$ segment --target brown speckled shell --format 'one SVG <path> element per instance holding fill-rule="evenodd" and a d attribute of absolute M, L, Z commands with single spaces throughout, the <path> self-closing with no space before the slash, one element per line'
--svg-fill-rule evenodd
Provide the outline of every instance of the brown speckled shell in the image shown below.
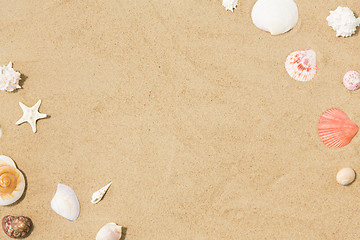
<path fill-rule="evenodd" d="M 30 233 L 32 225 L 31 219 L 23 216 L 19 216 L 17 217 L 8 215 L 3 218 L 2 222 L 2 226 L 4 231 L 9 237 L 14 238 L 23 238 L 27 236 Z"/>

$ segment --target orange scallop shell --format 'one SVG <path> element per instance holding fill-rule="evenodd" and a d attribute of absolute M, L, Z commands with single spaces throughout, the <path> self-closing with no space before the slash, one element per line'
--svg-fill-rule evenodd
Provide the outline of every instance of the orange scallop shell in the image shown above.
<path fill-rule="evenodd" d="M 321 116 L 318 125 L 318 132 L 320 137 L 324 144 L 329 147 L 338 148 L 343 147 L 349 144 L 358 131 L 358 126 L 348 118 L 348 116 L 342 111 L 338 109 L 329 109 Z"/>

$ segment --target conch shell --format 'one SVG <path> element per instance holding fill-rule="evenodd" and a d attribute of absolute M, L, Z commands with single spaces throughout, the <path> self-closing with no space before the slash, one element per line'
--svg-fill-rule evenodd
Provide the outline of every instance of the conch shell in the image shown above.
<path fill-rule="evenodd" d="M 231 10 L 229 11 L 233 12 L 234 8 L 235 10 L 238 4 L 238 0 L 223 0 L 222 4 L 226 9 L 227 10 Z"/>
<path fill-rule="evenodd" d="M 4 155 L 0 155 L 0 205 L 2 206 L 9 205 L 15 202 L 20 199 L 25 189 L 25 179 L 22 173 L 18 170 L 14 161 L 10 158 Z"/>
<path fill-rule="evenodd" d="M 105 225 L 99 230 L 99 231 L 96 236 L 96 240 L 118 240 L 121 238 L 122 232 L 122 227 L 114 223 L 109 223 Z"/>
<path fill-rule="evenodd" d="M 8 215 L 3 218 L 2 223 L 2 227 L 4 231 L 9 237 L 14 238 L 23 238 L 28 236 L 31 230 L 32 226 L 32 222 L 30 218 L 22 216 L 18 216 L 18 217 Z"/>
<path fill-rule="evenodd" d="M 346 7 L 341 7 L 339 6 L 336 10 L 332 11 L 330 11 L 330 15 L 325 19 L 328 21 L 328 25 L 333 28 L 336 32 L 336 36 L 349 37 L 354 34 L 355 34 L 356 30 L 356 29 L 360 24 L 360 18 L 356 18 L 353 12 L 350 8 Z"/>
<path fill-rule="evenodd" d="M 0 90 L 5 91 L 11 92 L 17 89 L 21 88 L 21 86 L 19 84 L 19 82 L 21 75 L 20 73 L 15 71 L 12 67 L 12 63 L 10 61 L 9 64 L 6 66 L 0 66 Z"/>
<path fill-rule="evenodd" d="M 102 200 L 103 197 L 109 188 L 112 183 L 111 181 L 110 183 L 103 187 L 97 191 L 93 193 L 91 203 L 95 204 Z"/>
<path fill-rule="evenodd" d="M 56 213 L 65 218 L 71 221 L 75 221 L 78 217 L 80 213 L 80 205 L 77 197 L 75 193 L 72 188 L 63 184 L 58 184 L 56 193 L 53 198 L 51 202 L 51 207 Z"/>

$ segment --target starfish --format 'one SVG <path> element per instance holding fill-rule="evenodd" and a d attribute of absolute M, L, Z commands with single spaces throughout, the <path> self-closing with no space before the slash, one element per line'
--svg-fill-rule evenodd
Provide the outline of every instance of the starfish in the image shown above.
<path fill-rule="evenodd" d="M 31 126 L 34 133 L 36 132 L 36 121 L 40 119 L 46 118 L 48 116 L 45 114 L 39 113 L 38 110 L 40 106 L 41 102 L 41 100 L 39 100 L 34 106 L 30 108 L 23 104 L 24 103 L 19 102 L 19 104 L 23 111 L 23 116 L 15 123 L 18 125 L 19 125 L 25 122 L 28 122 Z"/>

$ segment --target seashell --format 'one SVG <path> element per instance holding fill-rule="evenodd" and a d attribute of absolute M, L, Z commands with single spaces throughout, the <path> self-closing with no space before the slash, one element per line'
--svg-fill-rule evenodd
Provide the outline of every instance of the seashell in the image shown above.
<path fill-rule="evenodd" d="M 0 154 L 0 205 L 3 206 L 12 204 L 19 200 L 23 194 L 25 189 L 25 179 L 23 175 L 20 170 L 18 170 L 13 160 L 6 156 Z"/>
<path fill-rule="evenodd" d="M 336 32 L 336 36 L 348 37 L 352 35 L 356 32 L 356 28 L 360 25 L 360 18 L 356 18 L 352 10 L 347 7 L 340 7 L 340 6 L 334 11 L 330 11 L 330 15 L 325 19 L 328 21 L 328 25 L 333 28 Z"/>
<path fill-rule="evenodd" d="M 103 197 L 111 185 L 112 183 L 111 181 L 110 183 L 103 187 L 97 191 L 93 193 L 91 203 L 95 204 L 102 200 Z"/>
<path fill-rule="evenodd" d="M 285 67 L 289 75 L 296 80 L 306 82 L 304 81 L 309 81 L 314 78 L 317 72 L 316 57 L 316 53 L 312 50 L 307 50 L 303 51 L 296 51 L 288 55 L 288 56 L 285 63 Z"/>
<path fill-rule="evenodd" d="M 105 225 L 98 231 L 98 232 L 96 236 L 96 240 L 118 240 L 121 238 L 122 232 L 122 227 L 114 223 L 109 223 Z"/>
<path fill-rule="evenodd" d="M 353 138 L 356 134 L 358 130 L 358 126 L 350 120 L 346 114 L 342 111 L 338 109 L 329 109 L 321 116 L 318 125 L 318 132 L 320 137 L 324 144 L 330 147 L 338 148 L 343 147 L 350 143 Z"/>
<path fill-rule="evenodd" d="M 77 197 L 76 194 L 71 187 L 67 186 L 63 184 L 58 184 L 56 193 L 55 194 L 51 202 L 51 207 L 56 213 L 65 218 L 71 221 L 75 221 L 78 217 L 80 212 L 80 205 Z"/>
<path fill-rule="evenodd" d="M 345 186 L 350 184 L 354 181 L 356 176 L 355 171 L 351 168 L 342 168 L 337 174 L 336 178 L 338 183 L 343 185 Z"/>
<path fill-rule="evenodd" d="M 6 67 L 5 65 L 1 67 L 0 68 L 0 90 L 11 92 L 17 89 L 22 87 L 19 84 L 20 77 L 21 75 L 20 73 L 15 71 L 12 67 L 12 63 L 10 61 L 9 63 Z"/>
<path fill-rule="evenodd" d="M 226 9 L 227 10 L 231 10 L 229 11 L 233 12 L 234 8 L 235 10 L 238 4 L 238 0 L 223 0 L 222 4 Z"/>
<path fill-rule="evenodd" d="M 260 29 L 271 33 L 271 35 L 277 35 L 285 33 L 289 31 L 294 28 L 298 21 L 298 8 L 296 4 L 293 0 L 259 0 L 254 4 L 251 15 L 254 25 Z"/>
<path fill-rule="evenodd" d="M 22 216 L 18 216 L 18 217 L 8 215 L 3 218 L 2 223 L 2 227 L 4 231 L 9 237 L 14 238 L 23 238 L 28 236 L 32 228 L 32 222 L 30 218 Z"/>
<path fill-rule="evenodd" d="M 360 88 L 360 74 L 356 71 L 349 71 L 344 75 L 343 82 L 344 86 L 349 90 L 354 91 Z"/>

